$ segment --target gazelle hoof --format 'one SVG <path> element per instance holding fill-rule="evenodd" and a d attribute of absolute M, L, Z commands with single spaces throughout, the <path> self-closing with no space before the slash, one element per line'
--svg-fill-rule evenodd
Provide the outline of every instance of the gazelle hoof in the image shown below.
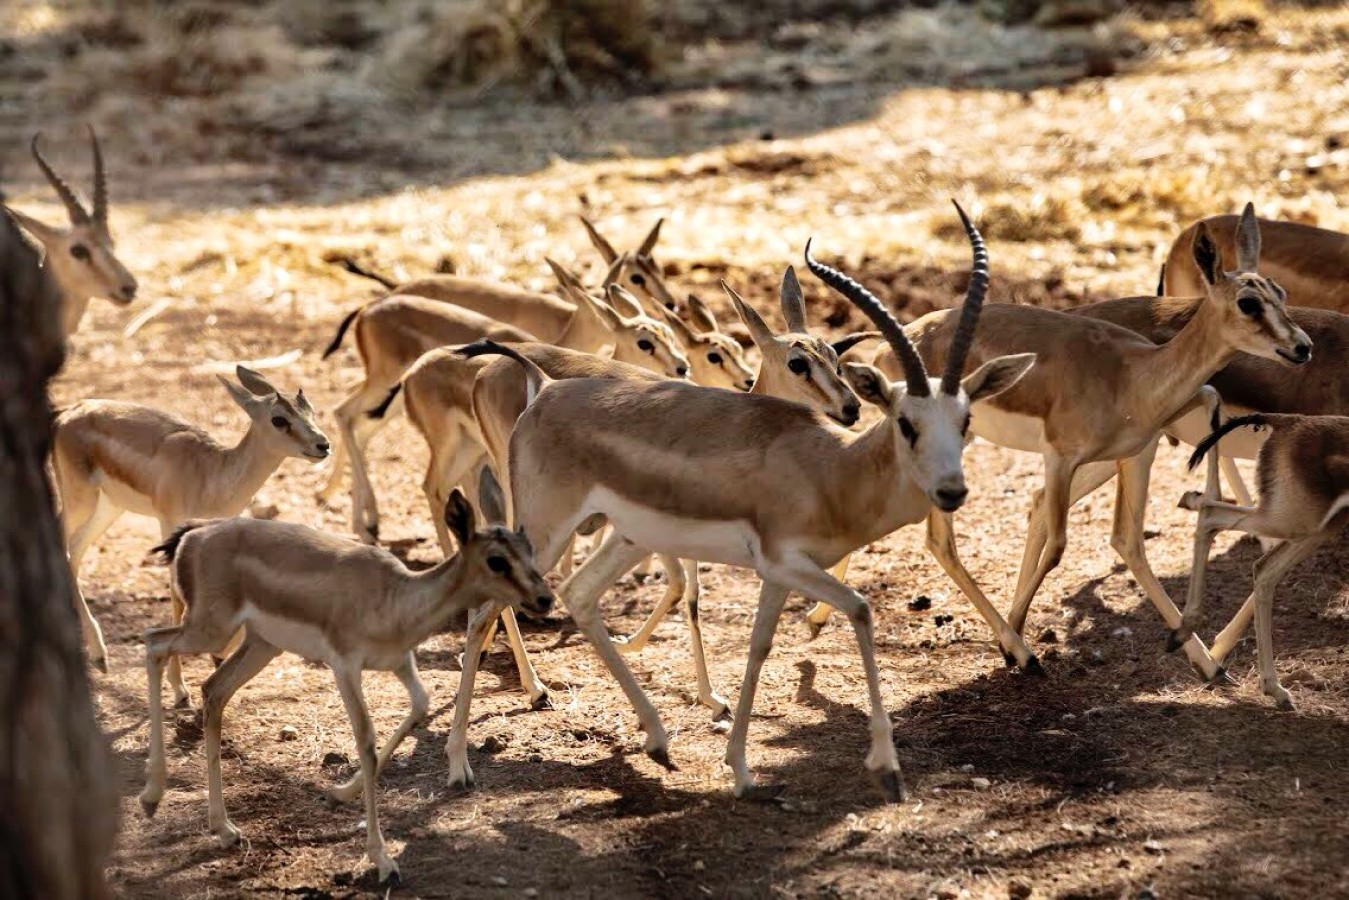
<path fill-rule="evenodd" d="M 1230 676 L 1227 669 L 1220 665 L 1208 681 L 1209 686 L 1216 688 L 1223 687 L 1230 687 L 1236 684 L 1235 680 Z"/>
<path fill-rule="evenodd" d="M 760 803 L 776 802 L 785 789 L 785 785 L 780 783 L 766 784 L 754 783 L 736 793 L 737 799 Z"/>
<path fill-rule="evenodd" d="M 109 670 L 108 663 L 106 657 L 95 659 L 90 659 L 90 666 L 103 674 L 108 674 Z"/>
<path fill-rule="evenodd" d="M 1023 667 L 1023 671 L 1028 675 L 1039 677 L 1045 677 L 1047 673 L 1036 656 L 1032 655 Z"/>
<path fill-rule="evenodd" d="M 1181 629 L 1175 629 L 1168 634 L 1166 645 L 1167 652 L 1173 653 L 1181 649 L 1187 642 L 1194 632 Z"/>
<path fill-rule="evenodd" d="M 139 799 L 146 818 L 153 818 L 157 811 L 160 801 L 159 799 L 149 800 L 143 794 Z"/>
<path fill-rule="evenodd" d="M 531 701 L 530 707 L 532 711 L 542 711 L 551 707 L 551 695 L 546 691 Z"/>
<path fill-rule="evenodd" d="M 647 755 L 654 761 L 668 771 L 677 771 L 677 767 L 672 762 L 669 755 L 668 747 L 660 746 L 646 751 Z"/>
<path fill-rule="evenodd" d="M 1003 649 L 1002 654 L 1004 662 L 1006 668 L 1016 668 L 1018 664 L 1015 656 L 1011 653 Z"/>
<path fill-rule="evenodd" d="M 1189 491 L 1182 495 L 1178 504 L 1178 508 L 1194 511 L 1198 510 L 1203 496 L 1201 492 L 1197 491 Z"/>
<path fill-rule="evenodd" d="M 1277 709 L 1290 712 L 1295 711 L 1295 706 L 1290 696 L 1286 693 L 1282 696 L 1275 698 L 1275 705 Z"/>
<path fill-rule="evenodd" d="M 906 800 L 907 792 L 901 774 L 898 770 L 885 770 L 871 773 L 873 779 L 887 801 L 891 803 L 898 803 Z"/>
<path fill-rule="evenodd" d="M 379 883 L 390 888 L 396 888 L 400 887 L 402 882 L 400 870 L 395 864 L 390 863 L 390 869 L 386 872 L 381 871 L 380 876 Z"/>
<path fill-rule="evenodd" d="M 822 622 L 816 622 L 807 618 L 808 636 L 808 641 L 813 641 L 818 638 L 826 623 Z"/>
<path fill-rule="evenodd" d="M 453 777 L 449 780 L 449 788 L 452 790 L 467 792 L 473 790 L 476 784 L 475 778 L 471 772 Z"/>

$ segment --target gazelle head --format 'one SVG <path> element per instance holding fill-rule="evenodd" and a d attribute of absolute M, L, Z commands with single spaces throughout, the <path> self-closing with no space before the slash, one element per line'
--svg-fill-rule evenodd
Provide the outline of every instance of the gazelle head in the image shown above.
<path fill-rule="evenodd" d="M 973 248 L 974 264 L 960 320 L 952 340 L 947 367 L 940 380 L 929 378 L 921 358 L 896 320 L 874 295 L 846 275 L 812 259 L 808 242 L 805 259 L 810 270 L 862 310 L 876 325 L 904 367 L 904 382 L 892 382 L 871 365 L 848 363 L 844 370 L 860 396 L 884 410 L 892 428 L 898 456 L 908 458 L 910 475 L 934 505 L 947 512 L 960 508 L 967 495 L 962 464 L 962 453 L 969 424 L 971 403 L 990 397 L 1012 386 L 1034 364 L 1034 353 L 997 357 L 962 379 L 964 363 L 972 342 L 989 279 L 987 250 L 979 233 L 957 204 L 957 208 Z"/>
<path fill-rule="evenodd" d="M 72 301 L 82 303 L 93 297 L 102 297 L 120 305 L 129 304 L 136 297 L 137 281 L 114 254 L 114 244 L 108 225 L 108 203 L 105 171 L 99 143 L 94 130 L 90 128 L 93 163 L 94 188 L 92 210 L 87 210 L 68 183 L 59 176 L 43 157 L 39 148 L 40 134 L 33 137 L 30 147 L 34 159 L 65 207 L 69 220 L 68 228 L 50 225 L 7 206 L 5 211 L 43 247 L 44 257 L 64 295 Z"/>
<path fill-rule="evenodd" d="M 661 306 L 660 311 L 680 341 L 690 361 L 692 381 L 700 385 L 749 391 L 754 385 L 755 371 L 745 357 L 744 350 L 734 338 L 721 332 L 714 316 L 698 297 L 690 295 L 688 305 L 691 323 Z"/>
<path fill-rule="evenodd" d="M 490 471 L 484 469 L 480 482 L 480 506 L 485 520 L 480 531 L 476 514 L 464 494 L 457 487 L 451 492 L 444 510 L 445 524 L 458 543 L 460 562 L 466 575 L 462 583 L 481 598 L 471 605 L 476 607 L 485 602 L 502 603 L 534 615 L 542 616 L 548 612 L 555 598 L 552 590 L 534 566 L 534 550 L 524 533 L 504 527 L 505 515 L 501 491 Z"/>
<path fill-rule="evenodd" d="M 236 403 L 248 414 L 257 432 L 273 451 L 283 456 L 301 457 L 316 462 L 327 458 L 331 449 L 329 439 L 315 424 L 313 408 L 300 389 L 293 397 L 285 396 L 260 374 L 243 366 L 236 366 L 238 384 L 220 375 L 220 380 Z"/>
<path fill-rule="evenodd" d="M 1238 350 L 1293 366 L 1301 365 L 1311 360 L 1312 342 L 1308 335 L 1289 319 L 1285 306 L 1286 291 L 1272 280 L 1258 273 L 1261 239 L 1253 205 L 1248 203 L 1242 213 L 1235 233 L 1236 267 L 1234 271 L 1224 271 L 1219 250 L 1206 225 L 1201 222 L 1193 237 L 1193 257 L 1206 286 L 1207 300 L 1218 314 L 1224 335 Z"/>
<path fill-rule="evenodd" d="M 838 354 L 830 343 L 809 333 L 805 322 L 804 299 L 793 268 L 788 267 L 784 274 L 781 289 L 781 303 L 788 331 L 776 335 L 755 309 L 744 301 L 725 281 L 721 283 L 760 352 L 762 359 L 754 390 L 759 393 L 799 402 L 817 409 L 844 426 L 856 424 L 860 414 L 860 401 L 840 372 Z"/>
<path fill-rule="evenodd" d="M 609 333 L 609 341 L 613 348 L 612 357 L 618 361 L 635 365 L 669 378 L 685 379 L 690 374 L 690 364 L 670 326 L 647 315 L 640 303 L 632 294 L 615 284 L 609 284 L 606 293 L 607 302 L 593 296 L 563 267 L 549 260 L 566 297 L 600 323 Z"/>
<path fill-rule="evenodd" d="M 665 283 L 662 268 L 654 259 L 653 254 L 663 223 L 663 218 L 658 220 L 647 235 L 637 251 L 619 254 L 587 218 L 581 217 L 582 223 L 593 245 L 610 268 L 604 285 L 617 284 L 634 293 L 643 301 L 676 313 L 682 312 L 681 307 Z"/>

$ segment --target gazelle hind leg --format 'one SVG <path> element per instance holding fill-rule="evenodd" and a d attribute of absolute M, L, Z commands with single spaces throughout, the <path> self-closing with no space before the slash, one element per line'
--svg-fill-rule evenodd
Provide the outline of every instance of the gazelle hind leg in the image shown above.
<path fill-rule="evenodd" d="M 391 421 L 402 408 L 401 395 L 388 408 L 382 418 L 372 419 L 366 414 L 385 399 L 392 385 L 374 386 L 367 382 L 339 406 L 335 414 L 338 421 L 340 440 L 345 444 L 352 474 L 352 531 L 365 543 L 376 543 L 378 538 L 378 506 L 369 478 L 366 452 L 371 437 Z"/>
<path fill-rule="evenodd" d="M 751 637 L 748 659 L 727 748 L 725 760 L 734 774 L 734 796 L 742 798 L 771 798 L 781 791 L 781 786 L 759 787 L 746 761 L 746 746 L 749 724 L 762 665 L 771 651 L 774 635 L 789 589 L 766 579 L 762 584 Z"/>
<path fill-rule="evenodd" d="M 1033 673 L 1042 673 L 1040 663 L 1017 632 L 1011 627 L 987 598 L 959 558 L 955 542 L 952 515 L 933 508 L 929 513 L 927 521 L 927 546 L 944 570 L 971 602 L 994 634 L 1009 665 L 1016 664 Z"/>
<path fill-rule="evenodd" d="M 1019 634 L 1023 634 L 1030 606 L 1045 577 L 1059 565 L 1067 540 L 1066 528 L 1068 511 L 1071 501 L 1071 487 L 1077 463 L 1051 452 L 1045 454 L 1045 487 L 1040 499 L 1046 526 L 1042 548 L 1028 576 L 1025 568 L 1031 561 L 1031 550 L 1036 541 L 1034 533 L 1027 535 L 1027 553 L 1023 555 L 1023 568 L 1018 579 L 1018 588 L 1008 620 L 1012 628 Z"/>
<path fill-rule="evenodd" d="M 809 631 L 809 639 L 814 640 L 820 633 L 832 615 L 833 608 L 826 603 L 816 602 L 807 613 L 807 623 Z M 838 582 L 844 582 L 848 571 L 852 554 L 848 554 L 828 571 Z"/>
<path fill-rule="evenodd" d="M 527 652 L 514 610 L 508 607 L 503 610 L 499 621 L 504 625 L 522 686 L 529 696 L 532 709 L 538 710 L 546 707 L 550 700 L 548 689 L 538 675 Z"/>
<path fill-rule="evenodd" d="M 1261 674 L 1262 692 L 1274 699 L 1278 708 L 1292 710 L 1293 706 L 1291 695 L 1279 682 L 1274 659 L 1272 636 L 1272 612 L 1274 591 L 1289 571 L 1315 552 L 1330 537 L 1325 531 L 1304 538 L 1289 541 L 1264 556 L 1256 563 L 1254 588 L 1253 592 L 1258 661 Z"/>
<path fill-rule="evenodd" d="M 714 720 L 720 720 L 729 713 L 729 703 L 713 689 L 707 667 L 699 613 L 701 590 L 697 560 L 683 560 L 683 579 L 685 586 L 685 608 L 689 623 L 691 647 L 695 665 L 699 702 L 712 711 Z"/>
<path fill-rule="evenodd" d="M 379 752 L 376 767 L 376 778 L 382 773 L 396 749 L 412 730 L 425 719 L 429 711 L 429 698 L 417 672 L 414 652 L 409 652 L 405 661 L 395 672 L 409 696 L 410 710 Z M 358 771 L 346 782 L 330 789 L 327 794 L 335 801 L 347 802 L 360 795 L 364 786 L 363 772 Z"/>
<path fill-rule="evenodd" d="M 389 856 L 379 823 L 377 793 L 378 762 L 374 729 L 364 700 L 361 682 L 361 671 L 357 668 L 333 667 L 334 676 L 352 727 L 359 755 L 365 805 L 367 855 L 377 868 L 380 882 L 398 881 L 400 874 L 398 866 Z"/>
<path fill-rule="evenodd" d="M 85 553 L 120 516 L 123 510 L 117 506 L 101 491 L 94 491 L 92 497 L 84 496 L 76 500 L 63 500 L 66 506 L 63 512 L 70 517 L 66 522 L 67 538 L 76 608 L 79 614 L 91 664 L 106 673 L 108 669 L 106 645 L 101 628 L 91 610 L 79 584 L 79 573 Z"/>
<path fill-rule="evenodd" d="M 204 727 L 208 782 L 208 826 L 224 847 L 232 846 L 239 840 L 240 832 L 229 819 L 224 805 L 220 746 L 224 708 L 237 690 L 263 670 L 280 652 L 277 648 L 261 638 L 248 634 L 242 645 L 203 684 Z"/>
<path fill-rule="evenodd" d="M 681 561 L 671 556 L 661 555 L 661 562 L 667 576 L 667 588 L 661 599 L 634 635 L 625 637 L 619 636 L 614 637 L 614 643 L 624 653 L 638 652 L 644 648 L 654 631 L 661 623 L 669 612 L 686 594 L 687 580 L 687 571 Z M 696 561 L 694 569 L 696 579 Z"/>

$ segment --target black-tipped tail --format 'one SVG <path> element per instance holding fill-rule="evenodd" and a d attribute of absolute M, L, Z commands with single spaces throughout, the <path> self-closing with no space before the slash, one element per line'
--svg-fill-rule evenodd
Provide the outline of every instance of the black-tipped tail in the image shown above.
<path fill-rule="evenodd" d="M 538 365 L 511 347 L 488 339 L 484 339 L 456 348 L 455 352 L 459 355 L 469 358 L 485 355 L 499 355 L 508 357 L 518 363 L 524 370 L 528 386 L 528 403 L 532 403 L 534 398 L 552 380 Z"/>
<path fill-rule="evenodd" d="M 340 324 L 333 339 L 322 354 L 322 358 L 326 359 L 338 350 L 342 343 L 346 333 L 354 319 L 359 315 L 363 307 L 354 310 L 345 317 Z"/>
<path fill-rule="evenodd" d="M 1188 469 L 1193 470 L 1200 464 L 1207 453 L 1214 448 L 1221 439 L 1233 430 L 1242 427 L 1262 427 L 1270 424 L 1268 418 L 1262 414 L 1253 414 L 1229 419 L 1220 426 L 1216 428 L 1197 445 L 1188 462 Z"/>
<path fill-rule="evenodd" d="M 167 565 L 173 562 L 183 539 L 186 534 L 206 524 L 211 520 L 189 520 L 175 529 L 168 539 L 151 549 L 148 556 L 156 562 Z"/>
<path fill-rule="evenodd" d="M 391 290 L 397 287 L 398 282 L 362 266 L 349 257 L 342 257 L 331 260 L 348 272 L 374 281 Z"/>
<path fill-rule="evenodd" d="M 1165 296 L 1165 281 L 1166 265 L 1164 262 L 1161 266 L 1159 274 L 1159 280 L 1157 285 L 1156 294 L 1158 297 Z"/>
<path fill-rule="evenodd" d="M 373 419 L 382 419 L 402 389 L 404 384 L 401 381 L 393 387 L 381 403 L 367 412 L 367 417 Z"/>
<path fill-rule="evenodd" d="M 881 331 L 869 330 L 851 333 L 835 341 L 831 345 L 837 355 L 841 356 L 856 345 L 872 338 L 882 339 Z"/>

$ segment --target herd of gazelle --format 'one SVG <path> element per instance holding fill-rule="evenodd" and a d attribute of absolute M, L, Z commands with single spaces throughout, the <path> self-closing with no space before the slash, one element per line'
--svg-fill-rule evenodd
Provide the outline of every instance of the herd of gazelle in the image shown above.
<path fill-rule="evenodd" d="M 334 495 L 350 460 L 354 542 L 303 526 L 237 517 L 287 456 L 325 460 L 331 449 L 302 390 L 290 395 L 243 366 L 224 386 L 249 417 L 249 429 L 232 447 L 176 416 L 129 403 L 87 399 L 57 414 L 52 464 L 73 569 L 123 510 L 158 518 L 172 575 L 172 625 L 146 633 L 152 730 L 145 810 L 153 813 L 165 790 L 161 682 L 167 669 L 178 705 L 190 703 L 176 658 L 188 652 L 229 656 L 203 685 L 211 829 L 228 844 L 239 836 L 224 812 L 219 761 L 221 714 L 230 696 L 284 650 L 330 665 L 358 741 L 361 771 L 331 795 L 345 801 L 365 792 L 368 852 L 383 880 L 397 874 L 380 831 L 374 798 L 377 772 L 430 707 L 415 668 L 415 647 L 458 613 L 468 612 L 468 638 L 447 752 L 452 785 L 473 784 L 466 748 L 472 688 L 481 653 L 501 617 L 530 699 L 540 705 L 548 695 L 522 643 L 514 612 L 546 613 L 554 596 L 539 574 L 562 566 L 561 599 L 635 708 L 651 758 L 669 764 L 667 732 L 622 654 L 640 649 L 673 603 L 685 602 L 700 700 L 720 717 L 730 710 L 709 680 L 698 620 L 698 560 L 753 569 L 763 581 L 727 752 L 736 796 L 762 796 L 745 756 L 756 685 L 788 593 L 810 597 L 812 633 L 838 608 L 855 630 L 869 693 L 871 742 L 865 765 L 890 799 L 905 794 L 875 661 L 870 603 L 843 581 L 849 554 L 905 525 L 927 520 L 928 548 L 990 626 L 1009 664 L 1041 669 L 1022 636 L 1033 597 L 1065 553 L 1070 506 L 1112 477 L 1118 478 L 1112 544 L 1202 676 L 1213 680 L 1254 616 L 1262 687 L 1282 707 L 1292 706 L 1275 673 L 1271 633 L 1273 591 L 1288 571 L 1336 533 L 1349 516 L 1349 392 L 1342 361 L 1349 342 L 1349 290 L 1339 275 L 1349 260 L 1349 235 L 1256 217 L 1249 204 L 1242 215 L 1207 218 L 1180 234 L 1167 257 L 1157 295 L 1104 301 L 1064 312 L 985 302 L 989 260 L 978 230 L 958 207 L 975 259 L 965 302 L 902 326 L 866 288 L 805 252 L 809 270 L 856 306 L 877 328 L 831 344 L 810 333 L 802 290 L 791 267 L 781 281 L 784 333 L 775 333 L 748 302 L 722 284 L 761 358 L 758 371 L 699 299 L 676 300 L 654 258 L 660 222 L 634 252 L 618 253 L 586 219 L 582 223 L 609 270 L 597 291 L 551 259 L 560 297 L 452 275 L 395 283 L 347 262 L 348 270 L 380 280 L 389 292 L 344 318 L 325 358 L 352 328 L 366 377 L 336 410 L 338 447 L 323 499 Z M 1044 487 L 1034 495 L 1021 568 L 1006 620 L 959 561 L 953 517 L 967 498 L 961 452 L 971 436 L 1044 457 Z M 89 209 L 43 157 L 35 136 L 31 152 L 70 216 L 64 229 L 4 207 L 39 247 L 62 296 L 62 324 L 73 334 L 92 297 L 131 303 L 137 283 L 113 253 L 103 155 L 91 130 L 95 185 Z M 372 433 L 403 409 L 431 450 L 423 485 L 445 561 L 417 574 L 377 546 L 378 516 L 365 456 Z M 1189 593 L 1182 613 L 1151 571 L 1142 541 L 1150 469 L 1161 435 L 1196 446 L 1191 467 L 1208 455 L 1206 487 L 1180 501 L 1199 513 Z M 1251 596 L 1209 649 L 1198 637 L 1209 549 L 1218 530 L 1255 533 L 1264 546 Z M 630 640 L 611 638 L 598 605 L 607 588 L 650 554 L 659 556 L 670 585 L 653 615 Z M 359 682 L 364 669 L 392 670 L 408 689 L 412 710 L 379 753 Z M 106 650 L 98 624 L 76 592 L 92 663 L 106 670 Z M 873 366 L 839 357 L 869 335 L 884 339 Z M 1255 504 L 1233 461 L 1257 458 L 1259 502 Z M 598 533 L 595 551 L 571 572 L 574 535 Z M 882 413 L 866 431 L 852 431 L 864 400 Z M 1239 502 L 1220 499 L 1220 471 Z"/>

